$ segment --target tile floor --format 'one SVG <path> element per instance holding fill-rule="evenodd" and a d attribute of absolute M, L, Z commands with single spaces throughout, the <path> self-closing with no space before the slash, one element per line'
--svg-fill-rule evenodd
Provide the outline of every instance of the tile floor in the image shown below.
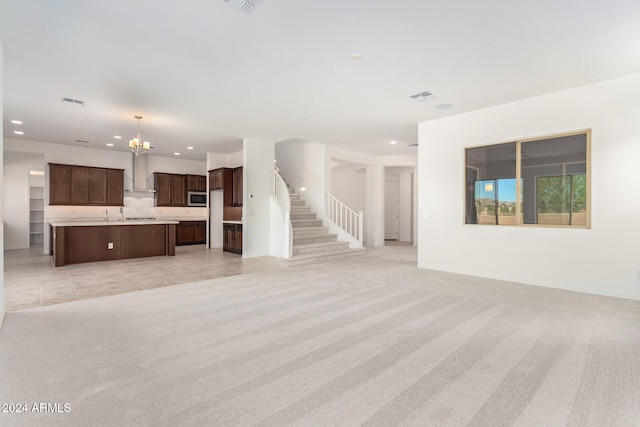
<path fill-rule="evenodd" d="M 29 249 L 6 250 L 4 254 L 5 272 L 4 277 L 5 307 L 7 311 L 12 311 L 78 300 L 105 296 L 154 288 L 261 271 L 279 269 L 276 258 L 266 257 L 243 259 L 238 255 L 224 252 L 220 249 L 209 249 L 202 245 L 176 247 L 176 257 L 157 257 L 78 264 L 57 267 L 53 267 L 53 257 L 42 254 L 42 247 L 33 247 Z"/>

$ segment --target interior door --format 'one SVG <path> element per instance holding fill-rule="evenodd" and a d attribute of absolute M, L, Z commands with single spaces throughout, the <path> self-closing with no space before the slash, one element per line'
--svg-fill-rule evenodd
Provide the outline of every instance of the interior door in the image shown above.
<path fill-rule="evenodd" d="M 385 181 L 385 240 L 398 240 L 399 234 L 399 184 L 397 180 Z"/>

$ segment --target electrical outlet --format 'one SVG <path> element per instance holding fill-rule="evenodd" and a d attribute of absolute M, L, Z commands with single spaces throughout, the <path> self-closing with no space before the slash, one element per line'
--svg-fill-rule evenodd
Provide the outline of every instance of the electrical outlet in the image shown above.
<path fill-rule="evenodd" d="M 111 242 L 109 242 L 107 246 L 109 250 L 112 250 L 114 248 L 114 244 Z"/>

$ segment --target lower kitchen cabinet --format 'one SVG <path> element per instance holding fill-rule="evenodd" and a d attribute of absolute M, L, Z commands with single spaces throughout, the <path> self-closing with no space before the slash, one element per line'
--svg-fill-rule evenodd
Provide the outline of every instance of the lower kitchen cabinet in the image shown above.
<path fill-rule="evenodd" d="M 176 228 L 176 245 L 183 245 L 204 244 L 206 241 L 206 221 L 180 221 Z"/>
<path fill-rule="evenodd" d="M 223 223 L 223 251 L 226 251 L 238 254 L 242 254 L 242 224 L 230 223 Z"/>

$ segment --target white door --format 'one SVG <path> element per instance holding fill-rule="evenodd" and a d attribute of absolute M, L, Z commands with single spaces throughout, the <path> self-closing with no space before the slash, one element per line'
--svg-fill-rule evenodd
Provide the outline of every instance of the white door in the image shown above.
<path fill-rule="evenodd" d="M 394 180 L 392 181 L 385 181 L 385 240 L 398 240 L 399 234 L 399 187 L 398 180 Z"/>

